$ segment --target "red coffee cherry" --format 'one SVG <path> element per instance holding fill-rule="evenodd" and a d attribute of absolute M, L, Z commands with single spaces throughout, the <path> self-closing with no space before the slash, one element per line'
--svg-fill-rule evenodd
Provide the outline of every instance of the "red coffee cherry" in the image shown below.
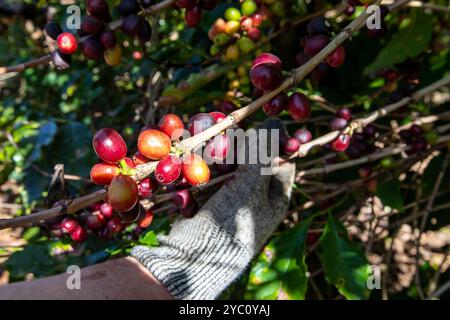
<path fill-rule="evenodd" d="M 98 163 L 93 166 L 90 172 L 90 177 L 92 182 L 98 185 L 109 185 L 114 177 L 120 174 L 120 169 L 117 165 L 109 163 Z"/>
<path fill-rule="evenodd" d="M 281 93 L 263 106 L 263 111 L 269 116 L 278 116 L 287 106 L 288 102 L 288 98 L 286 94 L 285 93 Z"/>
<path fill-rule="evenodd" d="M 86 33 L 88 34 L 95 35 L 99 35 L 104 31 L 105 27 L 105 25 L 103 21 L 96 17 L 91 15 L 86 15 L 88 16 L 83 17 L 81 25 L 82 30 Z"/>
<path fill-rule="evenodd" d="M 104 216 L 98 212 L 94 212 L 88 216 L 86 220 L 86 227 L 91 230 L 97 230 L 104 226 L 106 224 L 106 220 Z"/>
<path fill-rule="evenodd" d="M 300 147 L 300 142 L 297 138 L 293 137 L 289 138 L 288 138 L 284 144 L 283 149 L 283 151 L 287 154 L 292 154 L 296 152 L 297 152 Z"/>
<path fill-rule="evenodd" d="M 171 150 L 171 141 L 169 136 L 163 132 L 158 130 L 153 129 L 149 129 L 141 132 L 138 138 L 138 149 L 141 154 L 145 157 L 152 160 L 158 160 L 165 156 L 169 154 Z"/>
<path fill-rule="evenodd" d="M 294 120 L 299 122 L 304 121 L 309 118 L 309 117 L 311 113 L 311 109 L 309 99 L 304 95 L 300 93 L 294 93 L 289 97 L 288 102 L 288 104 L 287 109 L 290 115 Z"/>
<path fill-rule="evenodd" d="M 205 113 L 198 113 L 190 118 L 188 122 L 187 127 L 191 135 L 192 136 L 196 135 L 206 130 L 216 124 L 216 122 L 213 117 L 209 114 Z"/>
<path fill-rule="evenodd" d="M 205 154 L 208 158 L 219 162 L 223 162 L 226 158 L 228 154 L 231 147 L 231 142 L 229 137 L 225 134 L 220 134 L 214 138 L 209 142 L 205 148 Z"/>
<path fill-rule="evenodd" d="M 120 175 L 114 178 L 108 188 L 108 201 L 111 206 L 115 210 L 119 212 L 123 212 L 130 211 L 136 204 L 138 200 L 138 187 L 134 179 L 128 176 Z"/>
<path fill-rule="evenodd" d="M 185 17 L 185 21 L 187 26 L 192 28 L 193 27 L 197 26 L 200 22 L 202 18 L 202 9 L 198 6 L 194 6 L 193 8 L 189 9 L 186 10 Z"/>
<path fill-rule="evenodd" d="M 142 218 L 139 220 L 138 225 L 140 228 L 145 229 L 150 226 L 153 220 L 154 215 L 152 211 L 148 210 L 149 211 L 146 211 Z"/>
<path fill-rule="evenodd" d="M 118 132 L 111 128 L 105 128 L 98 131 L 95 135 L 93 139 L 93 148 L 96 153 L 103 161 L 111 163 L 116 163 L 122 159 L 126 157 L 127 147 L 122 137 Z"/>
<path fill-rule="evenodd" d="M 208 166 L 204 160 L 199 156 L 195 154 L 191 154 L 184 157 L 182 163 L 182 173 L 188 183 L 192 185 L 197 187 L 202 186 L 208 182 L 210 178 L 210 171 Z"/>
<path fill-rule="evenodd" d="M 169 154 L 161 159 L 156 166 L 154 174 L 157 181 L 163 185 L 170 184 L 177 180 L 181 173 L 181 169 L 182 165 L 180 159 L 176 155 Z"/>
<path fill-rule="evenodd" d="M 106 202 L 102 204 L 101 204 L 100 208 L 100 212 L 104 218 L 109 219 L 113 216 L 114 210 L 110 204 Z"/>
<path fill-rule="evenodd" d="M 152 195 L 153 189 L 154 187 L 152 182 L 150 178 L 147 178 L 143 180 L 138 184 L 138 193 L 140 197 L 146 198 Z"/>
<path fill-rule="evenodd" d="M 345 50 L 343 46 L 340 46 L 330 54 L 327 58 L 327 63 L 331 66 L 336 68 L 340 66 L 344 63 L 345 59 Z"/>
<path fill-rule="evenodd" d="M 85 228 L 79 225 L 78 225 L 73 232 L 70 233 L 72 240 L 78 243 L 81 243 L 87 240 L 87 234 Z"/>
<path fill-rule="evenodd" d="M 111 234 L 115 234 L 120 233 L 123 229 L 124 226 L 123 225 L 121 221 L 118 217 L 112 217 L 108 222 L 106 228 Z"/>
<path fill-rule="evenodd" d="M 225 119 L 226 117 L 226 115 L 224 113 L 216 111 L 212 112 L 210 112 L 209 115 L 211 115 L 215 121 L 217 123 L 218 123 Z"/>
<path fill-rule="evenodd" d="M 159 126 L 160 131 L 164 132 L 165 133 L 170 137 L 172 141 L 178 140 L 182 135 L 183 133 L 184 125 L 182 121 L 177 115 L 173 114 L 166 114 L 160 119 Z"/>
<path fill-rule="evenodd" d="M 263 53 L 253 60 L 252 67 L 260 64 L 271 63 L 277 66 L 281 69 L 282 67 L 282 63 L 279 57 L 271 53 Z"/>
<path fill-rule="evenodd" d="M 271 63 L 264 63 L 262 64 L 258 64 L 251 68 L 250 73 L 250 78 L 252 83 L 255 87 L 264 91 L 270 91 L 275 89 L 281 84 L 283 79 L 281 70 L 278 65 Z"/>
<path fill-rule="evenodd" d="M 57 38 L 57 45 L 60 51 L 65 54 L 71 54 L 75 53 L 78 47 L 78 44 L 76 39 L 74 35 L 68 32 L 65 32 L 60 34 Z"/>
<path fill-rule="evenodd" d="M 317 35 L 307 39 L 305 45 L 304 49 L 304 53 L 309 57 L 313 57 L 329 44 L 330 40 L 328 36 L 322 35 Z"/>
<path fill-rule="evenodd" d="M 75 219 L 71 217 L 66 217 L 61 221 L 60 226 L 63 232 L 66 233 L 71 233 L 75 230 L 78 225 L 78 221 Z"/>
<path fill-rule="evenodd" d="M 350 145 L 351 137 L 347 134 L 340 134 L 331 144 L 331 146 L 334 151 L 339 152 L 345 151 L 349 146 Z"/>
<path fill-rule="evenodd" d="M 307 129 L 305 128 L 301 128 L 303 129 L 299 129 L 292 135 L 300 141 L 300 144 L 305 144 L 311 141 L 312 140 L 312 136 L 311 132 Z"/>

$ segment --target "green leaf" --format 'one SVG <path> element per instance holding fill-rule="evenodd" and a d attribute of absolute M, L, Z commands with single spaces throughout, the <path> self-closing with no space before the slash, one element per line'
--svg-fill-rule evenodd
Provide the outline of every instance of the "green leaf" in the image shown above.
<path fill-rule="evenodd" d="M 252 269 L 250 275 L 247 298 L 254 299 L 304 299 L 307 286 L 307 266 L 305 262 L 305 241 L 310 220 L 309 219 L 300 223 L 292 229 L 277 235 L 263 250 Z"/>
<path fill-rule="evenodd" d="M 150 231 L 146 233 L 139 239 L 139 243 L 143 245 L 154 246 L 160 245 L 159 244 L 158 239 L 153 231 Z"/>
<path fill-rule="evenodd" d="M 345 227 L 330 215 L 323 234 L 320 239 L 320 243 L 321 253 L 320 257 L 323 265 L 325 276 L 327 281 L 335 285 L 339 292 L 348 299 L 354 300 L 369 299 L 370 292 L 367 286 L 367 281 L 369 276 L 368 271 L 369 266 L 365 257 L 360 247 L 355 243 L 348 240 Z"/>
<path fill-rule="evenodd" d="M 38 133 L 33 142 L 34 147 L 32 152 L 28 158 L 29 163 L 39 159 L 41 156 L 42 146 L 48 146 L 52 142 L 57 131 L 57 125 L 53 122 L 49 122 L 40 126 Z"/>
<path fill-rule="evenodd" d="M 403 197 L 400 188 L 400 184 L 398 180 L 393 180 L 387 181 L 380 183 L 377 188 L 376 195 L 380 198 L 384 205 L 385 205 L 403 212 L 404 208 Z"/>
<path fill-rule="evenodd" d="M 432 35 L 432 28 L 433 16 L 425 13 L 422 9 L 412 10 L 411 16 L 404 19 L 399 30 L 386 45 L 372 64 L 366 67 L 365 74 L 370 73 L 386 67 L 389 67 L 402 62 L 409 58 L 413 58 L 426 50 L 430 42 Z"/>

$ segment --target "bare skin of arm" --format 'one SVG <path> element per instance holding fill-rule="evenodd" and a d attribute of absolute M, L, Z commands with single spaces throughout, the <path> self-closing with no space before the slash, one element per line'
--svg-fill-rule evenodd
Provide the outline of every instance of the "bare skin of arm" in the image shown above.
<path fill-rule="evenodd" d="M 96 299 L 100 300 L 109 299 L 144 299 L 171 300 L 173 298 L 163 285 L 146 269 L 133 258 L 128 257 L 109 261 L 99 264 L 81 269 L 81 289 L 77 289 L 69 290 L 66 285 L 68 277 L 72 274 L 62 274 L 45 278 L 24 282 L 15 283 L 4 286 L 0 286 L 0 300 L 29 299 L 38 299 L 42 300 L 51 299 Z"/>

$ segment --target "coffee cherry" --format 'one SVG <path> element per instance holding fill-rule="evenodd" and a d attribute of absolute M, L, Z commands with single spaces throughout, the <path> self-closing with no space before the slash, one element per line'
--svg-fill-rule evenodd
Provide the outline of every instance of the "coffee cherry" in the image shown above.
<path fill-rule="evenodd" d="M 60 26 L 56 23 L 52 21 L 49 21 L 45 26 L 44 28 L 45 32 L 48 36 L 54 40 L 57 40 L 58 36 L 62 33 L 62 30 Z"/>
<path fill-rule="evenodd" d="M 138 149 L 141 154 L 145 157 L 151 160 L 158 160 L 165 156 L 169 154 L 171 150 L 171 142 L 170 137 L 166 134 L 158 130 L 153 129 L 149 129 L 140 133 L 138 140 Z"/>
<path fill-rule="evenodd" d="M 218 123 L 225 119 L 226 117 L 226 115 L 224 113 L 216 111 L 212 112 L 210 112 L 209 115 L 211 115 L 216 123 Z"/>
<path fill-rule="evenodd" d="M 67 54 L 62 53 L 60 50 L 57 50 L 52 52 L 52 61 L 55 67 L 59 70 L 65 70 L 69 68 L 70 66 L 71 60 L 71 56 Z"/>
<path fill-rule="evenodd" d="M 416 137 L 420 136 L 423 132 L 423 129 L 419 126 L 415 124 L 411 126 L 409 130 L 411 134 L 412 137 Z"/>
<path fill-rule="evenodd" d="M 262 23 L 264 19 L 263 15 L 259 12 L 257 12 L 252 15 L 251 16 L 251 17 L 253 24 L 254 27 L 259 27 Z"/>
<path fill-rule="evenodd" d="M 117 234 L 121 232 L 122 231 L 124 226 L 123 225 L 121 221 L 118 217 L 112 217 L 108 222 L 106 227 L 109 232 L 111 232 L 111 234 Z"/>
<path fill-rule="evenodd" d="M 137 13 L 140 11 L 140 7 L 137 1 L 138 0 L 122 0 L 119 5 L 118 9 L 119 13 L 123 16 L 126 16 Z"/>
<path fill-rule="evenodd" d="M 112 207 L 109 203 L 105 202 L 106 203 L 101 204 L 100 209 L 99 207 L 100 212 L 104 218 L 109 219 L 113 216 L 114 211 Z"/>
<path fill-rule="evenodd" d="M 189 190 L 190 189 L 183 189 L 179 190 L 173 191 L 172 200 L 177 207 L 181 209 L 185 209 L 191 205 L 193 200 L 192 196 Z"/>
<path fill-rule="evenodd" d="M 117 44 L 114 48 L 110 49 L 106 49 L 104 52 L 104 58 L 106 63 L 111 66 L 115 66 L 120 64 L 122 56 L 122 51 L 120 46 L 118 45 Z"/>
<path fill-rule="evenodd" d="M 102 19 L 103 20 L 108 20 L 110 17 L 109 8 L 107 2 L 104 0 L 91 0 L 87 1 L 87 10 L 90 14 L 98 17 Z"/>
<path fill-rule="evenodd" d="M 75 230 L 78 225 L 78 221 L 71 217 L 66 217 L 61 221 L 60 226 L 63 232 L 65 233 L 69 233 L 69 234 L 75 231 Z"/>
<path fill-rule="evenodd" d="M 122 223 L 125 224 L 130 224 L 137 221 L 139 218 L 144 209 L 139 205 L 135 205 L 130 211 L 124 212 L 119 212 L 119 216 Z"/>
<path fill-rule="evenodd" d="M 101 58 L 103 54 L 104 49 L 99 39 L 95 37 L 92 36 L 88 38 L 84 40 L 83 40 L 82 44 L 83 54 L 86 58 L 94 60 L 97 60 Z"/>
<path fill-rule="evenodd" d="M 188 183 L 192 185 L 197 187 L 202 186 L 208 182 L 210 178 L 210 171 L 208 166 L 204 160 L 199 156 L 195 154 L 191 154 L 184 157 L 182 163 L 182 173 Z"/>
<path fill-rule="evenodd" d="M 192 8 L 196 5 L 196 0 L 176 0 L 175 3 L 179 8 L 187 9 L 191 9 Z"/>
<path fill-rule="evenodd" d="M 323 62 L 322 62 L 318 65 L 317 65 L 311 73 L 311 78 L 315 81 L 319 81 L 325 77 L 328 73 L 329 69 L 329 65 L 327 63 Z"/>
<path fill-rule="evenodd" d="M 347 120 L 340 118 L 333 118 L 330 122 L 329 126 L 330 130 L 340 130 L 346 127 L 348 123 Z"/>
<path fill-rule="evenodd" d="M 223 113 L 228 114 L 233 112 L 238 109 L 237 108 L 237 107 L 233 102 L 226 100 L 221 103 L 220 109 Z"/>
<path fill-rule="evenodd" d="M 225 26 L 225 32 L 228 36 L 232 36 L 236 34 L 239 31 L 240 27 L 240 23 L 237 21 L 228 21 Z"/>
<path fill-rule="evenodd" d="M 151 196 L 153 191 L 154 186 L 150 178 L 147 178 L 143 180 L 138 184 L 138 193 L 140 197 L 147 198 Z"/>
<path fill-rule="evenodd" d="M 78 243 L 81 243 L 87 240 L 87 234 L 85 228 L 79 225 L 78 225 L 73 232 L 70 233 L 72 240 Z"/>
<path fill-rule="evenodd" d="M 253 27 L 249 29 L 247 33 L 248 36 L 251 40 L 256 41 L 260 39 L 261 35 L 260 29 Z"/>
<path fill-rule="evenodd" d="M 143 18 L 135 14 L 131 14 L 131 15 L 126 16 L 123 20 L 121 27 L 122 31 L 129 36 L 136 36 L 140 34 L 143 28 L 144 23 L 143 22 Z"/>
<path fill-rule="evenodd" d="M 415 151 L 416 152 L 421 152 L 426 150 L 428 146 L 428 143 L 425 137 L 421 136 L 422 137 L 417 138 L 415 142 L 414 140 L 413 147 Z"/>
<path fill-rule="evenodd" d="M 300 144 L 305 144 L 311 141 L 312 140 L 312 136 L 311 132 L 307 129 L 305 128 L 301 128 L 303 129 L 298 129 L 294 134 L 293 136 L 300 141 Z"/>
<path fill-rule="evenodd" d="M 351 16 L 353 15 L 355 11 L 355 7 L 350 5 L 347 5 L 344 10 L 344 12 L 347 16 Z"/>
<path fill-rule="evenodd" d="M 371 167 L 366 165 L 367 166 L 362 166 L 358 171 L 359 176 L 364 179 L 367 178 L 372 175 L 372 169 Z"/>
<path fill-rule="evenodd" d="M 133 162 L 136 166 L 144 164 L 150 161 L 151 160 L 143 156 L 140 152 L 136 152 L 133 156 L 132 161 L 133 159 Z"/>
<path fill-rule="evenodd" d="M 288 138 L 283 145 L 283 151 L 287 154 L 292 154 L 299 150 L 300 145 L 300 141 L 296 138 L 294 137 L 290 137 L 292 138 Z"/>
<path fill-rule="evenodd" d="M 65 32 L 60 34 L 57 38 L 57 44 L 60 51 L 65 54 L 71 54 L 75 53 L 78 46 L 77 41 L 74 35 L 68 32 Z"/>
<path fill-rule="evenodd" d="M 136 204 L 138 200 L 138 188 L 135 180 L 128 176 L 123 175 L 119 175 L 114 178 L 108 188 L 108 201 L 114 210 L 121 212 L 125 212 L 131 210 Z"/>
<path fill-rule="evenodd" d="M 223 162 L 226 158 L 229 152 L 231 146 L 231 142 L 229 137 L 225 134 L 220 134 L 214 138 L 209 142 L 205 148 L 205 154 L 208 158 L 213 160 L 217 162 Z"/>
<path fill-rule="evenodd" d="M 264 91 L 270 91 L 276 89 L 282 82 L 283 78 L 281 69 L 277 65 L 270 63 L 265 63 L 263 64 L 259 64 L 251 68 L 250 73 L 250 78 L 252 83 L 255 87 L 260 89 Z"/>
<path fill-rule="evenodd" d="M 198 203 L 194 200 L 191 205 L 186 208 L 181 210 L 181 215 L 182 213 L 183 217 L 188 219 L 193 218 L 198 211 L 199 209 Z"/>
<path fill-rule="evenodd" d="M 193 27 L 197 26 L 200 22 L 202 18 L 202 9 L 198 6 L 194 6 L 193 8 L 189 9 L 186 10 L 185 17 L 185 21 L 187 26 L 192 28 Z"/>
<path fill-rule="evenodd" d="M 286 94 L 285 93 L 281 93 L 263 106 L 263 111 L 269 116 L 278 116 L 286 107 L 288 103 L 288 98 Z"/>
<path fill-rule="evenodd" d="M 330 23 L 323 17 L 317 17 L 315 18 L 314 18 L 308 23 L 307 28 L 308 33 L 310 36 L 321 35 L 329 35 L 331 27 Z"/>
<path fill-rule="evenodd" d="M 349 146 L 350 145 L 351 137 L 347 134 L 340 134 L 331 144 L 331 146 L 334 151 L 339 152 L 345 151 Z"/>
<path fill-rule="evenodd" d="M 322 35 L 317 35 L 312 37 L 311 37 L 306 41 L 304 49 L 304 53 L 309 57 L 313 57 L 329 44 L 330 40 L 328 36 Z"/>
<path fill-rule="evenodd" d="M 350 121 L 352 118 L 352 114 L 350 109 L 348 108 L 340 107 L 336 112 L 336 116 L 339 118 L 345 119 L 346 121 Z"/>
<path fill-rule="evenodd" d="M 209 114 L 205 113 L 198 113 L 190 118 L 188 122 L 187 127 L 191 135 L 192 136 L 196 135 L 206 130 L 216 124 L 216 122 L 213 117 Z"/>
<path fill-rule="evenodd" d="M 250 30 L 253 26 L 253 22 L 251 18 L 249 17 L 243 16 L 240 21 L 240 26 L 242 31 L 246 31 Z"/>
<path fill-rule="evenodd" d="M 256 11 L 258 7 L 256 3 L 252 0 L 245 0 L 241 5 L 241 11 L 243 15 L 248 16 L 249 16 L 255 12 L 257 12 Z"/>
<path fill-rule="evenodd" d="M 88 34 L 97 35 L 101 34 L 104 30 L 105 26 L 103 21 L 96 17 L 91 15 L 86 15 L 88 16 L 83 17 L 81 25 L 82 30 Z"/>
<path fill-rule="evenodd" d="M 86 227 L 91 230 L 97 230 L 104 226 L 106 224 L 106 220 L 105 217 L 98 212 L 94 212 L 86 218 Z"/>
<path fill-rule="evenodd" d="M 327 63 L 331 66 L 336 68 L 340 66 L 344 63 L 345 59 L 345 49 L 342 47 L 344 46 L 340 46 L 330 54 L 327 58 Z"/>
<path fill-rule="evenodd" d="M 304 95 L 300 93 L 293 93 L 289 98 L 288 100 L 288 104 L 287 109 L 291 117 L 296 121 L 300 122 L 304 121 L 310 117 L 311 111 L 310 103 L 307 97 Z"/>
<path fill-rule="evenodd" d="M 105 31 L 101 34 L 100 39 L 102 44 L 104 48 L 111 49 L 115 47 L 117 43 L 117 41 L 116 37 L 113 32 L 109 31 Z"/>
<path fill-rule="evenodd" d="M 126 157 L 127 147 L 123 139 L 118 132 L 113 129 L 109 128 L 105 128 L 98 131 L 95 135 L 93 139 L 93 147 L 95 151 L 99 158 L 106 162 L 115 163 Z"/>
<path fill-rule="evenodd" d="M 371 125 L 367 125 L 369 126 L 364 127 L 363 132 L 363 134 L 366 139 L 370 139 L 374 137 L 375 135 L 375 127 Z"/>
<path fill-rule="evenodd" d="M 115 164 L 107 163 L 98 163 L 93 166 L 90 172 L 90 177 L 92 182 L 98 185 L 109 185 L 114 177 L 120 174 L 120 170 Z"/>
<path fill-rule="evenodd" d="M 182 121 L 177 115 L 173 114 L 166 114 L 160 119 L 159 126 L 159 130 L 163 132 L 168 135 L 171 139 L 173 141 L 177 140 L 182 136 L 184 128 L 184 125 Z"/>
<path fill-rule="evenodd" d="M 282 67 L 282 63 L 279 57 L 271 53 L 262 53 L 255 58 L 252 63 L 252 67 L 262 64 L 270 63 L 275 65 L 281 69 Z"/>
<path fill-rule="evenodd" d="M 239 10 L 233 7 L 229 7 L 225 12 L 225 19 L 228 21 L 240 21 L 241 17 L 241 14 Z"/>
<path fill-rule="evenodd" d="M 170 184 L 177 180 L 181 173 L 181 163 L 180 158 L 174 155 L 170 154 L 161 159 L 156 166 L 154 174 L 157 181 L 164 185 Z"/>
<path fill-rule="evenodd" d="M 143 229 L 144 229 L 148 228 L 151 224 L 153 220 L 154 215 L 152 211 L 148 210 L 149 211 L 146 211 L 144 215 L 140 218 L 138 222 L 138 226 Z"/>
<path fill-rule="evenodd" d="M 148 21 L 147 20 L 143 20 L 143 25 L 142 30 L 139 35 L 138 35 L 141 42 L 144 43 L 145 43 L 151 40 L 152 36 L 152 29 Z"/>
<path fill-rule="evenodd" d="M 255 44 L 252 40 L 247 37 L 241 37 L 237 42 L 237 44 L 239 48 L 239 50 L 245 54 L 249 53 L 250 52 L 255 48 Z"/>
<path fill-rule="evenodd" d="M 227 49 L 225 54 L 225 58 L 227 61 L 236 60 L 238 59 L 240 54 L 239 49 L 240 48 L 236 45 L 230 45 Z"/>

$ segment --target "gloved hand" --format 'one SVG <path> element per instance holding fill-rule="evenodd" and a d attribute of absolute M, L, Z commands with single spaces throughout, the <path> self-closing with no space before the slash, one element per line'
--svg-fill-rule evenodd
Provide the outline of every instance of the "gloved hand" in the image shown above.
<path fill-rule="evenodd" d="M 168 236 L 159 236 L 160 246 L 155 248 L 140 246 L 133 248 L 131 255 L 140 261 L 169 291 L 176 299 L 214 299 L 243 273 L 253 258 L 257 254 L 285 216 L 288 208 L 295 171 L 295 164 L 283 164 L 275 175 L 261 175 L 260 165 L 243 165 L 238 168 L 234 180 L 223 186 L 200 210 L 193 219 L 180 218 L 174 224 Z"/>

